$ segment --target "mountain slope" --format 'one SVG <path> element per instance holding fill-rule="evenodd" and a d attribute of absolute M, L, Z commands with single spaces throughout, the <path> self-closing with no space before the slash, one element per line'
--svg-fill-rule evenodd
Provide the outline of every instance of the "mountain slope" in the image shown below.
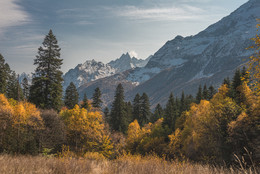
<path fill-rule="evenodd" d="M 174 92 L 176 95 L 180 94 L 182 90 L 189 94 L 195 94 L 199 85 L 204 83 L 218 87 L 226 76 L 231 76 L 235 69 L 244 64 L 246 58 L 250 56 L 254 51 L 245 49 L 254 43 L 249 39 L 254 37 L 256 32 L 256 19 L 260 17 L 260 1 L 251 0 L 226 17 L 194 36 L 184 38 L 179 36 L 172 40 L 167 42 L 150 60 L 144 69 L 148 72 L 152 72 L 152 69 L 157 68 L 160 73 L 151 73 L 150 78 L 139 85 L 127 95 L 130 100 L 135 93 L 147 92 L 151 99 L 151 103 L 154 105 L 159 102 L 165 104 L 170 92 Z"/>
<path fill-rule="evenodd" d="M 179 36 L 175 37 L 173 40 L 169 41 L 152 56 L 146 66 L 129 71 L 125 76 L 125 80 L 134 84 L 140 84 L 131 90 L 126 92 L 126 100 L 132 100 L 136 93 L 146 92 L 150 96 L 152 107 L 159 103 L 165 104 L 171 91 L 176 95 L 179 95 L 183 89 L 186 94 L 196 94 L 199 84 L 205 84 L 219 87 L 223 79 L 228 76 L 232 76 L 236 68 L 242 66 L 245 62 L 247 57 L 249 57 L 254 51 L 245 49 L 254 43 L 250 39 L 256 35 L 256 19 L 260 17 L 260 0 L 250 0 L 232 13 L 218 22 L 210 26 L 203 31 L 194 36 L 185 37 Z M 98 83 L 103 85 L 107 82 L 99 78 Z M 107 98 L 108 102 L 113 100 L 113 98 Z"/>

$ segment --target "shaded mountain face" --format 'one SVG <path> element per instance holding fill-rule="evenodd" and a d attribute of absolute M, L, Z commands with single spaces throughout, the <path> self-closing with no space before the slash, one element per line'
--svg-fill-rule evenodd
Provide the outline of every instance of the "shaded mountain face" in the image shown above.
<path fill-rule="evenodd" d="M 256 33 L 257 18 L 260 18 L 260 1 L 251 0 L 226 17 L 194 36 L 186 37 L 177 36 L 176 38 L 166 43 L 162 48 L 158 50 L 145 67 L 138 72 L 134 72 L 129 76 L 140 76 L 145 75 L 139 72 L 143 70 L 146 74 L 151 73 L 147 77 L 145 81 L 139 81 L 141 84 L 127 94 L 128 99 L 132 99 L 132 94 L 146 92 L 151 98 L 151 103 L 154 105 L 159 102 L 165 104 L 171 91 L 176 95 L 178 95 L 184 90 L 186 94 L 196 94 L 199 84 L 205 84 L 219 87 L 224 78 L 228 76 L 232 76 L 235 70 L 236 69 L 244 64 L 248 57 L 253 54 L 253 50 L 247 50 L 247 48 L 254 43 L 249 39 L 254 37 Z M 158 73 L 152 73 L 157 68 Z"/>
<path fill-rule="evenodd" d="M 138 85 L 131 90 L 126 92 L 126 100 L 132 100 L 136 93 L 141 93 L 146 92 L 150 98 L 152 106 L 154 106 L 158 103 L 165 104 L 171 91 L 176 95 L 180 94 L 183 89 L 186 94 L 196 94 L 199 84 L 205 84 L 219 87 L 225 77 L 233 75 L 235 69 L 243 65 L 248 57 L 253 54 L 253 50 L 245 49 L 254 43 L 249 39 L 254 37 L 256 33 L 257 18 L 260 18 L 260 0 L 250 0 L 228 16 L 222 19 L 218 22 L 208 27 L 208 28 L 194 36 L 185 37 L 179 36 L 168 42 L 153 55 L 145 67 L 136 68 L 130 71 L 124 76 L 125 80 L 135 85 Z M 107 82 L 99 78 L 98 83 L 102 84 Z M 113 97 L 106 100 L 112 101 Z"/>

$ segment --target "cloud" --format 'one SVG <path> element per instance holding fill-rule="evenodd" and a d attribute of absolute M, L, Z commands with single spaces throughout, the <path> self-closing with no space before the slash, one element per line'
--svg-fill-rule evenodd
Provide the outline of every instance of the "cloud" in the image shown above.
<path fill-rule="evenodd" d="M 8 27 L 22 25 L 31 21 L 30 17 L 17 3 L 18 0 L 1 0 L 0 3 L 0 13 L 1 11 L 0 20 L 0 34 L 2 34 Z"/>
<path fill-rule="evenodd" d="M 132 57 L 138 58 L 138 53 L 135 51 L 133 50 L 129 52 L 129 55 Z"/>
<path fill-rule="evenodd" d="M 201 8 L 196 7 L 188 5 L 182 5 L 178 6 L 160 7 L 144 8 L 133 6 L 126 6 L 119 8 L 113 12 L 117 16 L 129 18 L 133 20 L 137 20 L 156 21 L 167 21 L 165 20 L 174 21 L 192 20 L 196 20 L 200 19 L 201 20 L 206 18 L 205 13 L 206 15 L 207 11 Z"/>

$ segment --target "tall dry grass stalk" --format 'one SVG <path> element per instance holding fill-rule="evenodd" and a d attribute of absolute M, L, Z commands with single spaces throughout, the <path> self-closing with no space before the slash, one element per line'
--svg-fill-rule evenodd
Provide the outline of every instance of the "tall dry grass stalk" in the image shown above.
<path fill-rule="evenodd" d="M 171 162 L 152 156 L 143 157 L 137 156 L 129 156 L 125 155 L 115 160 L 107 160 L 100 158 L 95 159 L 92 154 L 91 158 L 58 158 L 50 157 L 50 158 L 38 156 L 33 157 L 31 156 L 16 156 L 2 155 L 0 158 L 0 173 L 3 174 L 89 174 L 87 173 L 94 174 L 181 174 L 225 174 L 229 173 L 238 174 L 242 174 L 246 173 L 250 174 L 254 174 L 254 171 L 243 169 L 229 168 L 219 167 L 215 167 L 207 165 L 194 164 L 186 162 Z"/>

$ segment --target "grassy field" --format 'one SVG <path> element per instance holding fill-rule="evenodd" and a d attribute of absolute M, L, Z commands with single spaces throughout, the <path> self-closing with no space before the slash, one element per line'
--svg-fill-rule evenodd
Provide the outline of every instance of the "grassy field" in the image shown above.
<path fill-rule="evenodd" d="M 252 174 L 257 172 L 250 169 L 244 170 L 237 168 L 232 168 L 214 167 L 207 165 L 203 165 L 187 163 L 173 162 L 168 162 L 164 160 L 154 157 L 148 157 L 142 158 L 138 156 L 136 157 L 122 157 L 116 160 L 93 159 L 73 158 L 60 158 L 48 157 L 35 156 L 37 157 L 29 156 L 18 156 L 0 155 L 0 174 L 47 174 L 51 173 L 56 174 L 82 174 L 80 173 L 89 174 L 87 173 L 94 174 L 181 174 L 221 174 L 232 173 L 236 174 L 241 173 L 245 173 Z"/>

